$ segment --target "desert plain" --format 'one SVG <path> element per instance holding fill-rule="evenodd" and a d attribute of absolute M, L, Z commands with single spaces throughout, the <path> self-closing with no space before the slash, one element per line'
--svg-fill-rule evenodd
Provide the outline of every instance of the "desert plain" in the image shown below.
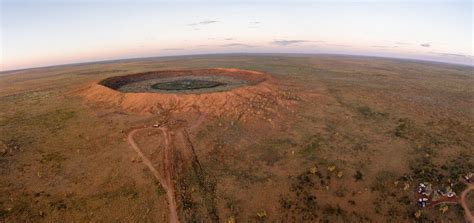
<path fill-rule="evenodd" d="M 341 55 L 232 54 L 228 55 L 205 55 L 135 59 L 68 65 L 2 72 L 0 78 L 0 222 L 309 222 L 469 222 L 469 216 L 474 210 L 474 192 L 472 188 L 474 165 L 474 67 L 421 61 Z M 165 72 L 167 76 L 171 70 L 185 76 L 192 73 L 227 77 L 203 78 L 199 84 L 210 87 L 217 86 L 216 80 L 234 82 L 228 78 L 237 78 L 235 87 L 221 87 L 218 91 L 152 92 L 121 92 L 116 85 L 102 85 L 105 79 L 127 84 L 117 77 Z M 183 79 L 178 85 L 186 87 L 194 81 Z M 167 78 L 176 78 L 172 72 Z"/>

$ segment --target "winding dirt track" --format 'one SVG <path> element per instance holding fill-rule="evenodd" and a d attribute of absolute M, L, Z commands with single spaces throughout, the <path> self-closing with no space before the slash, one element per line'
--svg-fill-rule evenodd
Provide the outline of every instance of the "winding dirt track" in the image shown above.
<path fill-rule="evenodd" d="M 145 156 L 136 143 L 133 138 L 134 134 L 141 130 L 150 129 L 156 130 L 156 128 L 145 127 L 131 130 L 128 134 L 127 139 L 132 148 L 137 152 L 142 161 L 149 169 L 155 177 L 158 180 L 165 191 L 166 192 L 169 210 L 170 220 L 171 223 L 179 223 L 179 219 L 177 213 L 177 208 L 176 201 L 174 195 L 174 190 L 173 183 L 171 177 L 170 169 L 166 167 L 169 167 L 170 165 L 165 164 L 165 169 L 166 175 L 164 178 L 153 165 L 149 159 Z M 164 150 L 165 157 L 164 162 L 169 162 L 170 143 L 169 134 L 166 128 L 161 127 L 157 128 L 163 133 L 165 140 L 165 152 Z"/>
<path fill-rule="evenodd" d="M 468 193 L 474 190 L 474 184 L 468 184 L 468 186 L 461 194 L 460 198 L 460 202 L 464 210 L 465 214 L 466 222 L 470 223 L 474 223 L 474 217 L 472 213 L 470 211 L 468 206 L 466 202 L 466 197 Z"/>

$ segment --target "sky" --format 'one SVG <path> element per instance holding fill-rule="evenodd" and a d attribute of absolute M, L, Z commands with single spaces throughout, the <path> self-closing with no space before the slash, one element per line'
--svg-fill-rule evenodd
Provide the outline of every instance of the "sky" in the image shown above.
<path fill-rule="evenodd" d="M 301 0 L 273 1 L 217 1 L 178 1 L 138 0 L 134 1 L 90 0 L 42 0 L 0 0 L 0 51 L 0 71 L 62 64 L 131 58 L 178 55 L 226 53 L 326 53 L 378 56 L 417 59 L 473 65 L 473 19 L 473 1 L 422 1 L 395 0 L 377 1 L 373 0 L 359 1 L 307 1 Z"/>

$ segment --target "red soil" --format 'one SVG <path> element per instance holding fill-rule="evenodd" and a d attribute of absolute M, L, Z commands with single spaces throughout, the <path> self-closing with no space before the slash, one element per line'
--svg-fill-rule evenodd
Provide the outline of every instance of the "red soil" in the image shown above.
<path fill-rule="evenodd" d="M 186 70 L 180 70 L 162 71 L 143 73 L 109 78 L 98 82 L 93 83 L 80 90 L 79 94 L 89 102 L 107 107 L 117 107 L 129 112 L 143 114 L 155 114 L 164 111 L 183 112 L 196 111 L 201 113 L 219 115 L 223 114 L 230 115 L 234 114 L 240 116 L 248 110 L 250 104 L 259 104 L 276 103 L 276 86 L 275 82 L 269 75 L 259 72 L 234 69 L 214 68 L 216 69 Z M 228 76 L 244 80 L 248 83 L 248 85 L 223 92 L 215 92 L 196 94 L 126 93 L 114 90 L 123 85 L 134 81 L 138 81 L 162 77 L 183 76 L 188 75 L 204 76 L 208 75 L 217 76 Z"/>
<path fill-rule="evenodd" d="M 470 223 L 474 223 L 474 216 L 469 209 L 469 208 L 466 201 L 466 197 L 468 193 L 474 190 L 474 184 L 468 184 L 468 186 L 461 194 L 460 198 L 460 202 L 463 208 L 464 209 L 466 222 Z"/>
<path fill-rule="evenodd" d="M 170 165 L 170 159 L 162 159 L 163 165 L 167 167 L 162 175 L 153 165 L 151 161 L 145 156 L 135 141 L 133 137 L 135 133 L 141 130 L 148 129 L 154 129 L 152 128 L 148 128 L 140 128 L 131 130 L 128 135 L 127 139 L 132 148 L 135 150 L 143 162 L 149 169 L 157 180 L 158 180 L 165 191 L 168 202 L 170 223 L 178 223 L 179 221 L 177 210 L 176 200 L 175 199 L 174 186 L 171 178 L 172 174 L 169 169 Z M 159 128 L 165 137 L 165 143 L 166 147 L 164 152 L 166 157 L 168 156 L 171 151 L 169 144 L 170 144 L 169 140 L 169 136 L 166 128 Z"/>
<path fill-rule="evenodd" d="M 177 205 L 176 186 L 173 180 L 180 176 L 184 171 L 191 170 L 202 176 L 200 165 L 188 132 L 201 124 L 204 119 L 215 116 L 232 116 L 243 121 L 255 118 L 263 120 L 267 117 L 272 117 L 272 121 L 263 121 L 272 124 L 282 111 L 290 106 L 291 102 L 285 98 L 285 92 L 278 88 L 275 80 L 269 75 L 259 72 L 231 69 L 215 68 L 217 69 L 185 70 L 160 71 L 128 75 L 108 78 L 104 80 L 92 83 L 78 91 L 79 95 L 83 96 L 87 103 L 102 107 L 118 109 L 131 113 L 140 114 L 157 114 L 155 117 L 163 119 L 158 128 L 143 127 L 130 129 L 127 139 L 131 146 L 160 183 L 165 191 L 168 202 L 170 222 L 179 222 L 179 211 Z M 154 93 L 156 92 L 140 93 L 122 92 L 115 90 L 128 83 L 164 77 L 184 76 L 182 75 L 211 76 L 228 76 L 246 81 L 247 85 L 226 91 L 194 94 Z M 136 142 L 142 129 L 160 129 L 164 138 L 156 143 L 163 143 L 162 157 L 148 157 L 143 149 Z M 218 216 L 209 215 L 212 220 L 219 221 Z M 259 125 L 263 122 L 251 122 L 255 125 Z"/>

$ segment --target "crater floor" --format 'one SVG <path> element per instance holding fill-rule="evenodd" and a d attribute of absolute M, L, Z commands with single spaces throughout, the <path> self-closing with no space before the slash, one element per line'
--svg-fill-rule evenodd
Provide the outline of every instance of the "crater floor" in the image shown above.
<path fill-rule="evenodd" d="M 156 78 L 132 83 L 124 85 L 117 89 L 118 91 L 125 92 L 148 92 L 171 93 L 182 93 L 180 94 L 215 92 L 225 91 L 244 86 L 248 83 L 246 81 L 235 78 L 223 76 L 182 76 L 180 77 L 174 77 Z"/>

